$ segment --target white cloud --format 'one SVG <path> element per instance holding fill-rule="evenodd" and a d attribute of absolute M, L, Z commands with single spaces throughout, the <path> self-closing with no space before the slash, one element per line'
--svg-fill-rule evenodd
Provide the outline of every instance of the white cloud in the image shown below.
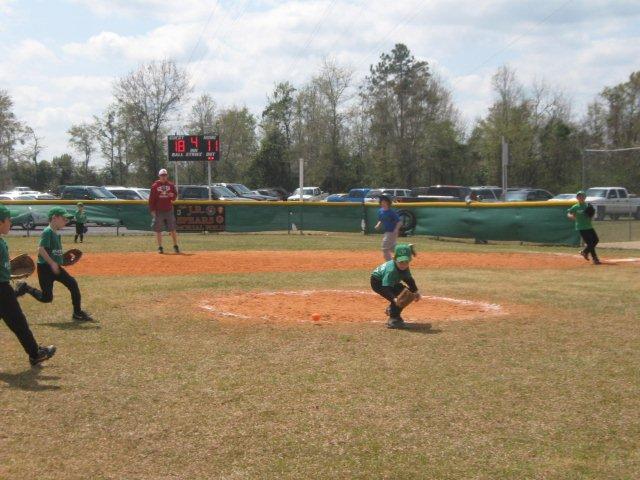
<path fill-rule="evenodd" d="M 185 24 L 177 25 L 171 24 L 162 26 L 144 35 L 125 36 L 110 32 L 102 32 L 93 36 L 83 43 L 70 43 L 62 46 L 62 51 L 69 55 L 96 62 L 109 62 L 114 59 L 138 62 L 144 62 L 153 59 L 169 58 L 185 55 L 190 45 L 194 42 L 193 38 L 194 24 Z"/>
<path fill-rule="evenodd" d="M 232 104 L 245 105 L 259 115 L 276 81 L 289 80 L 299 86 L 317 72 L 324 56 L 355 69 L 354 80 L 361 80 L 383 52 L 389 52 L 395 43 L 404 42 L 418 59 L 426 59 L 452 90 L 456 105 L 467 121 L 485 113 L 492 100 L 491 77 L 498 66 L 509 62 L 525 85 L 539 77 L 571 93 L 580 111 L 602 88 L 625 80 L 640 57 L 640 12 L 635 1 L 585 0 L 580 2 L 489 0 L 404 0 L 398 3 L 379 0 L 262 0 L 258 1 L 142 0 L 72 0 L 97 25 L 86 38 L 71 42 L 36 40 L 19 36 L 0 42 L 0 82 L 9 88 L 21 118 L 42 130 L 50 153 L 58 154 L 66 150 L 66 128 L 101 112 L 111 100 L 112 81 L 141 63 L 160 58 L 173 58 L 188 69 L 196 88 L 193 97 L 204 91 L 210 93 L 221 107 Z M 134 34 L 99 27 L 105 18 L 144 18 L 146 27 Z M 17 2 L 0 0 L 0 9 L 17 9 Z"/>

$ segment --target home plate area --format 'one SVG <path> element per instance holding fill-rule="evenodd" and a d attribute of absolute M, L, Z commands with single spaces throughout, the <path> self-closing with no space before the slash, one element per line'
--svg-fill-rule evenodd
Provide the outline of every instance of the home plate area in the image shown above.
<path fill-rule="evenodd" d="M 377 323 L 386 321 L 385 309 L 388 304 L 384 299 L 373 292 L 356 290 L 321 289 L 317 290 L 282 291 L 267 291 L 232 293 L 203 299 L 198 306 L 217 320 L 232 320 L 238 322 L 286 323 L 311 323 L 370 322 Z M 437 296 L 423 296 L 421 300 L 410 305 L 403 311 L 403 316 L 406 321 L 420 323 L 461 320 L 482 319 L 499 317 L 509 313 L 503 306 L 485 302 Z"/>

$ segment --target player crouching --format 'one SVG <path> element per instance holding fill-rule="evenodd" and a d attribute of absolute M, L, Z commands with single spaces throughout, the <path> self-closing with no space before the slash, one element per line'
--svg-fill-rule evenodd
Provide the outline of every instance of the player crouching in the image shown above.
<path fill-rule="evenodd" d="M 388 317 L 387 328 L 402 328 L 404 325 L 404 321 L 401 316 L 402 309 L 412 301 L 418 301 L 420 297 L 417 286 L 410 272 L 409 265 L 413 256 L 416 255 L 413 245 L 403 244 L 399 244 L 395 247 L 394 254 L 394 258 L 380 265 L 372 272 L 370 280 L 372 289 L 377 293 L 390 302 L 386 310 Z M 405 283 L 409 290 L 407 292 L 404 285 L 401 282 Z M 404 299 L 410 297 L 409 302 Z M 405 297 L 400 300 L 400 296 Z"/>

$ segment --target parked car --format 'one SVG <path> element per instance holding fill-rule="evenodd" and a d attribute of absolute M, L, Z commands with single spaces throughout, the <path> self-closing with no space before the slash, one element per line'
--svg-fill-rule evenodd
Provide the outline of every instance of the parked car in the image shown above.
<path fill-rule="evenodd" d="M 501 200 L 502 194 L 502 188 L 497 186 L 471 186 L 470 190 L 478 195 L 480 201 L 485 202 L 497 202 Z"/>
<path fill-rule="evenodd" d="M 631 216 L 640 221 L 640 199 L 632 195 L 623 187 L 593 187 L 586 190 L 586 202 L 592 204 L 596 210 L 595 220 L 603 220 L 608 214 L 612 219 L 616 220 L 621 216 Z"/>
<path fill-rule="evenodd" d="M 274 196 L 269 196 L 265 195 L 257 194 L 253 192 L 244 185 L 239 183 L 217 183 L 213 186 L 222 186 L 227 188 L 233 192 L 240 197 L 246 199 L 250 199 L 264 201 L 275 201 L 279 199 Z"/>
<path fill-rule="evenodd" d="M 65 186 L 60 199 L 67 200 L 65 199 L 82 200 L 117 200 L 117 197 L 103 187 L 93 186 Z"/>
<path fill-rule="evenodd" d="M 228 188 L 220 186 L 212 186 L 208 187 L 205 185 L 178 185 L 178 198 L 184 200 L 209 200 L 209 190 L 211 193 L 211 199 L 214 200 L 228 201 L 232 200 L 255 201 L 255 199 L 242 198 L 237 195 Z"/>
<path fill-rule="evenodd" d="M 510 189 L 506 192 L 505 197 L 505 201 L 509 202 L 530 201 L 546 201 L 552 198 L 553 196 L 551 193 L 545 190 L 539 189 L 522 188 L 520 189 Z"/>
<path fill-rule="evenodd" d="M 365 197 L 364 201 L 368 203 L 378 202 L 380 195 L 385 195 L 391 198 L 392 201 L 394 201 L 398 198 L 405 198 L 411 196 L 411 189 L 389 188 L 383 188 L 381 189 L 373 189 L 369 191 Z"/>
<path fill-rule="evenodd" d="M 17 217 L 17 221 L 13 221 L 13 226 L 19 226 L 25 230 L 31 230 L 38 226 L 45 226 L 49 224 L 48 216 L 29 206 L 26 206 L 27 211 Z M 7 194 L 0 195 L 0 200 L 22 200 L 26 201 L 33 200 L 37 200 L 36 195 L 26 194 L 11 195 Z M 43 193 L 38 195 L 44 195 Z"/>
<path fill-rule="evenodd" d="M 104 188 L 121 200 L 148 200 L 150 193 L 150 189 L 146 188 L 129 187 L 115 186 L 105 186 Z"/>
<path fill-rule="evenodd" d="M 287 200 L 290 194 L 284 188 L 280 187 L 267 187 L 259 189 L 253 191 L 253 192 L 261 195 L 277 197 L 280 200 Z"/>
<path fill-rule="evenodd" d="M 550 199 L 548 200 L 575 200 L 576 198 L 576 194 L 574 193 L 561 193 L 554 196 Z"/>
<path fill-rule="evenodd" d="M 327 198 L 327 194 L 320 189 L 320 187 L 303 187 L 302 194 L 302 201 L 321 201 Z M 300 189 L 298 188 L 286 199 L 289 201 L 300 201 Z"/>
<path fill-rule="evenodd" d="M 411 189 L 411 196 L 398 198 L 397 202 L 464 202 L 471 191 L 469 187 L 449 185 L 436 185 L 428 187 L 418 187 Z"/>
<path fill-rule="evenodd" d="M 336 194 L 328 196 L 326 199 L 327 202 L 357 202 L 362 203 L 369 192 L 372 188 L 356 188 L 349 190 L 348 194 Z"/>

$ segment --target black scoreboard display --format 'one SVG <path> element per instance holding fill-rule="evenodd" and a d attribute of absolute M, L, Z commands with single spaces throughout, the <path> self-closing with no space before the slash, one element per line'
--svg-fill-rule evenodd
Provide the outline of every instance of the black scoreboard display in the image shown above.
<path fill-rule="evenodd" d="M 220 161 L 220 141 L 218 135 L 172 135 L 168 137 L 168 157 L 169 161 Z"/>

